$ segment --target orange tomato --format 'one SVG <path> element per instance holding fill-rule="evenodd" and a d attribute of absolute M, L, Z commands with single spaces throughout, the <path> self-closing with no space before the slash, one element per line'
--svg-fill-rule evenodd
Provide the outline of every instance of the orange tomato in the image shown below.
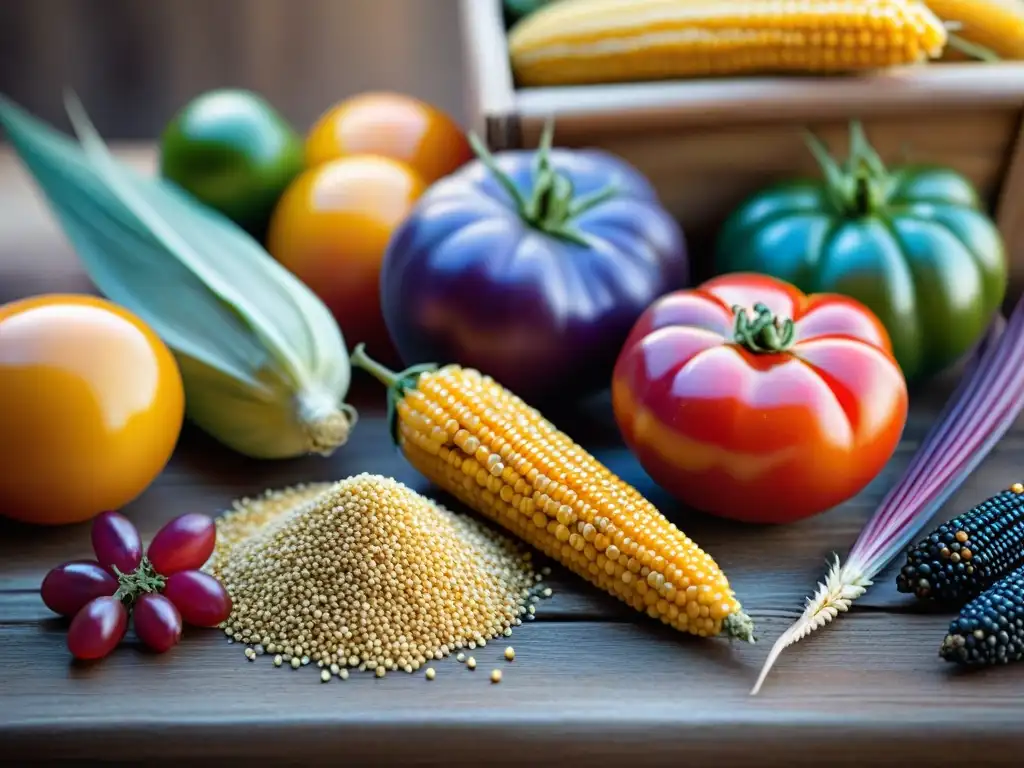
<path fill-rule="evenodd" d="M 474 157 L 462 129 L 444 112 L 415 98 L 389 92 L 374 92 L 364 94 L 342 101 L 323 114 L 315 124 L 307 137 L 305 153 L 307 167 L 313 167 L 337 158 L 360 154 L 376 154 L 406 163 L 414 169 L 428 185 L 451 173 Z"/>
<path fill-rule="evenodd" d="M 381 265 L 392 233 L 404 220 L 425 189 L 425 183 L 411 168 L 397 161 L 378 156 L 367 155 L 337 159 L 303 172 L 288 188 L 277 205 L 269 227 L 267 249 L 275 258 L 308 286 L 332 311 L 350 348 L 361 341 L 391 361 L 397 360 L 382 316 L 379 283 Z"/>
<path fill-rule="evenodd" d="M 0 497 L 0 515 L 45 526 L 86 521 L 104 510 L 120 508 L 142 493 L 163 469 L 175 448 L 184 418 L 184 390 L 177 363 L 168 348 L 141 319 L 107 300 L 87 295 L 43 295 L 0 305 Z"/>

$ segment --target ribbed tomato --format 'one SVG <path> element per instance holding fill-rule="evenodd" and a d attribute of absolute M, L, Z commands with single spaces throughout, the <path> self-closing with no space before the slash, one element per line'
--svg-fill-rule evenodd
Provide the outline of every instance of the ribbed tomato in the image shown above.
<path fill-rule="evenodd" d="M 850 298 L 831 294 L 805 295 L 790 284 L 762 275 L 739 273 L 713 279 L 695 289 L 673 292 L 654 303 L 636 324 L 616 363 L 612 388 L 615 416 L 626 442 L 650 476 L 681 502 L 706 513 L 748 522 L 779 523 L 795 521 L 827 510 L 857 494 L 878 474 L 894 452 L 906 423 L 908 400 L 906 381 L 893 357 L 887 332 L 870 310 Z"/>

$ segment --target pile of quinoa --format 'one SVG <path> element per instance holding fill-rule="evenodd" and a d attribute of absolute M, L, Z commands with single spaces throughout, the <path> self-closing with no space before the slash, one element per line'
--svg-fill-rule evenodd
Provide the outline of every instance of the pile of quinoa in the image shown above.
<path fill-rule="evenodd" d="M 513 541 L 476 519 L 451 511 L 393 479 L 364 473 L 333 484 L 321 483 L 267 492 L 262 498 L 237 500 L 231 510 L 217 520 L 217 549 L 204 569 L 219 579 L 231 595 L 234 609 L 222 628 L 233 641 L 244 643 L 250 660 L 264 653 L 272 654 L 278 667 L 285 661 L 294 667 L 313 662 L 324 669 L 323 673 L 348 677 L 347 667 L 373 671 L 379 676 L 398 669 L 411 674 L 432 659 L 441 659 L 459 649 L 480 647 L 498 636 L 509 636 L 524 614 L 531 618 L 540 580 L 529 558 Z"/>

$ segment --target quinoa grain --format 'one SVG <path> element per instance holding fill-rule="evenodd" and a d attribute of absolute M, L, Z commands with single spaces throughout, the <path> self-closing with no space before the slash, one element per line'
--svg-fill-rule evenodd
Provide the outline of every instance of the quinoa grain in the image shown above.
<path fill-rule="evenodd" d="M 388 671 L 412 672 L 459 649 L 485 647 L 488 639 L 510 635 L 520 616 L 532 614 L 536 576 L 529 558 L 524 558 L 515 542 L 475 519 L 452 512 L 391 478 L 361 474 L 333 484 L 317 484 L 267 492 L 262 498 L 238 500 L 231 511 L 218 519 L 217 546 L 205 570 L 219 579 L 232 597 L 233 609 L 222 630 L 230 637 L 251 637 L 266 650 L 285 651 L 283 658 L 295 669 L 314 660 L 328 678 L 337 669 L 342 680 L 349 676 L 345 666 L 368 670 L 383 678 Z"/>

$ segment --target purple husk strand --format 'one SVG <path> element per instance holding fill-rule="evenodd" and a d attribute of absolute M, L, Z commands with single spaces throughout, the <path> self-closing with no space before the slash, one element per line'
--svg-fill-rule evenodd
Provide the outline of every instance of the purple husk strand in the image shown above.
<path fill-rule="evenodd" d="M 751 694 L 755 695 L 781 652 L 849 609 L 850 605 L 871 586 L 873 578 L 912 540 L 993 449 L 1024 409 L 1024 298 L 1020 299 L 1007 322 L 998 314 L 976 351 L 957 387 L 895 487 L 889 491 L 855 543 L 844 565 L 837 559 L 800 618 L 780 636 L 770 652 Z"/>
<path fill-rule="evenodd" d="M 881 571 L 912 539 L 987 456 L 1014 422 L 1024 406 L 1024 302 L 1022 298 L 1002 332 L 1002 322 L 994 323 L 968 371 L 925 438 L 900 482 L 888 493 L 852 548 L 849 560 L 860 564 L 863 570 Z"/>

